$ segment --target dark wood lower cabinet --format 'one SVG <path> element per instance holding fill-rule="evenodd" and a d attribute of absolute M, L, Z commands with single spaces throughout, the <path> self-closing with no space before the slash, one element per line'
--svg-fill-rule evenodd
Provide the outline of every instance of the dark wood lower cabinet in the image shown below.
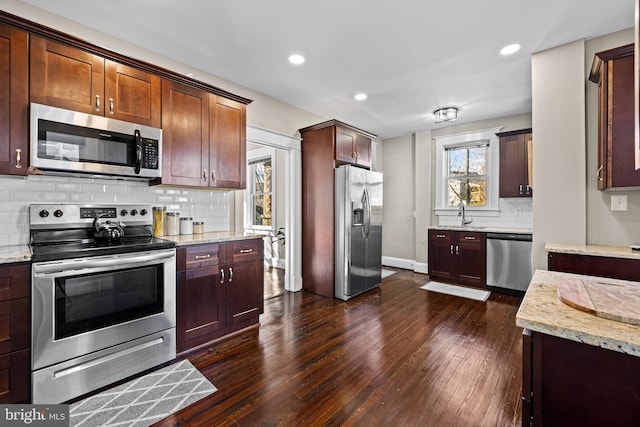
<path fill-rule="evenodd" d="M 486 234 L 482 233 L 467 231 L 435 230 L 429 230 L 428 241 L 428 254 L 429 260 L 428 265 L 430 278 L 484 288 L 486 287 Z"/>
<path fill-rule="evenodd" d="M 619 279 L 625 280 L 640 281 L 640 259 L 622 258 L 560 253 L 550 252 L 548 255 L 548 270 L 555 271 Z"/>
<path fill-rule="evenodd" d="M 626 427 L 637 426 L 640 419 L 640 358 L 626 354 L 536 332 L 525 330 L 523 334 L 523 367 L 522 426 L 564 427 L 571 426 L 592 427 L 607 426 Z"/>
<path fill-rule="evenodd" d="M 264 289 L 263 242 L 261 238 L 237 241 L 186 246 L 178 248 L 177 255 L 177 352 L 181 353 L 219 338 L 230 333 L 259 322 L 259 316 L 264 310 L 263 295 Z"/>

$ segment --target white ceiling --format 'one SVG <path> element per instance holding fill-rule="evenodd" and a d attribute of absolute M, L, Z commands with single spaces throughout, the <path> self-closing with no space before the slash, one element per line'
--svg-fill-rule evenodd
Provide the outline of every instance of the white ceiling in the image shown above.
<path fill-rule="evenodd" d="M 267 95 L 322 117 L 338 119 L 386 138 L 444 125 L 434 123 L 432 112 L 438 107 L 455 106 L 461 108 L 456 124 L 523 113 L 531 112 L 531 54 L 582 38 L 588 39 L 634 26 L 634 0 L 393 0 L 323 0 L 319 1 L 281 0 L 25 0 L 25 2 Z M 522 43 L 522 50 L 509 57 L 500 57 L 500 47 L 514 42 Z M 302 66 L 291 66 L 286 59 L 292 53 L 302 53 L 307 59 Z M 356 92 L 366 92 L 369 98 L 361 103 L 352 99 Z"/>

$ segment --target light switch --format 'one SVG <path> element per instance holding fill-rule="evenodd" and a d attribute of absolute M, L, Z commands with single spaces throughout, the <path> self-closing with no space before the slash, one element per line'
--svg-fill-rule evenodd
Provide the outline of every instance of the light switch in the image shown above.
<path fill-rule="evenodd" d="M 611 210 L 614 211 L 627 211 L 628 209 L 628 196 L 626 195 L 611 195 Z"/>

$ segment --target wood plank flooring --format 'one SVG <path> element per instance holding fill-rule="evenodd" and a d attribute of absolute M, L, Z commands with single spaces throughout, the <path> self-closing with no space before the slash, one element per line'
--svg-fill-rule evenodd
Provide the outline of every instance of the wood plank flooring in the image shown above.
<path fill-rule="evenodd" d="M 346 302 L 317 296 L 307 292 L 287 293 L 270 283 L 265 287 L 265 309 L 260 325 L 209 347 L 188 355 L 188 359 L 220 390 L 159 423 L 160 426 L 466 426 L 520 426 L 521 352 L 521 328 L 515 327 L 515 315 L 521 298 L 493 293 L 486 303 L 418 289 L 429 280 L 426 276 L 401 270 L 396 274 L 384 279 L 381 287 Z M 274 270 L 266 269 L 266 281 L 282 280 Z"/>

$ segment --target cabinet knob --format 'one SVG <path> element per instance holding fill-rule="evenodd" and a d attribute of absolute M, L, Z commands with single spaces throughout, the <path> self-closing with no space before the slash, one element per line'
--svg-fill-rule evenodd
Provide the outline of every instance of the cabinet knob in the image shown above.
<path fill-rule="evenodd" d="M 21 154 L 22 150 L 20 149 L 16 149 L 16 162 L 15 167 L 16 169 L 20 169 L 22 168 L 21 161 Z"/>
<path fill-rule="evenodd" d="M 100 112 L 100 96 L 98 95 L 94 96 L 96 97 L 95 106 L 95 110 L 96 112 Z"/>

